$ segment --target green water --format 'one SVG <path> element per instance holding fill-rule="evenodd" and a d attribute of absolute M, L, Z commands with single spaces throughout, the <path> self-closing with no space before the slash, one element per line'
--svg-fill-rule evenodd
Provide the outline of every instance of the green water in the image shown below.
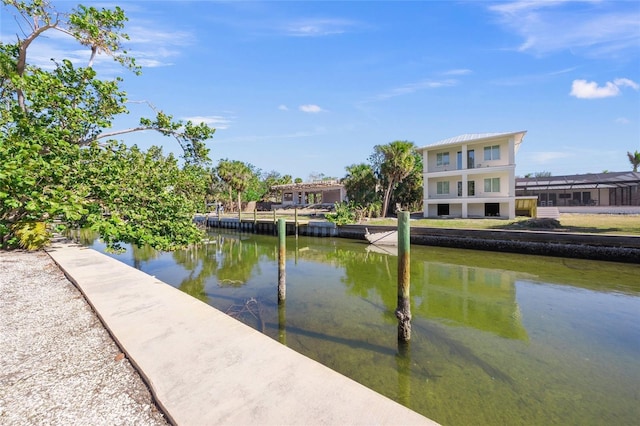
<path fill-rule="evenodd" d="M 287 237 L 287 299 L 284 308 L 277 307 L 277 238 L 269 236 L 217 232 L 210 235 L 211 243 L 184 251 L 165 253 L 136 248 L 116 257 L 236 317 L 299 352 L 443 424 L 452 425 L 506 424 L 511 425 L 636 425 L 640 416 L 640 265 L 416 246 L 411 246 L 411 285 L 412 339 L 408 346 L 397 345 L 396 302 L 397 256 L 369 250 L 364 242 L 340 239 Z M 94 249 L 103 250 L 103 245 L 94 242 Z"/>

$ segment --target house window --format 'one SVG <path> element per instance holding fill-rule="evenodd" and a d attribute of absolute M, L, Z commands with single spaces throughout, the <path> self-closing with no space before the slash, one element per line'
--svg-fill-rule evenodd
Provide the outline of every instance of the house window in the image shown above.
<path fill-rule="evenodd" d="M 500 149 L 499 145 L 493 145 L 495 146 L 490 146 L 484 147 L 484 161 L 497 160 L 501 159 L 500 158 Z"/>
<path fill-rule="evenodd" d="M 445 166 L 450 164 L 449 153 L 447 152 L 445 153 L 440 153 L 436 154 L 436 165 L 439 166 Z"/>
<path fill-rule="evenodd" d="M 468 196 L 475 196 L 475 181 L 468 181 Z"/>
<path fill-rule="evenodd" d="M 449 193 L 449 181 L 440 181 L 442 182 L 437 182 L 437 194 L 440 195 L 448 195 Z"/>
<path fill-rule="evenodd" d="M 459 181 L 457 183 L 457 196 L 459 197 L 463 196 L 462 191 L 462 183 L 463 182 Z"/>
<path fill-rule="evenodd" d="M 488 193 L 489 192 L 500 192 L 500 178 L 487 178 L 485 179 L 484 180 L 484 192 Z"/>

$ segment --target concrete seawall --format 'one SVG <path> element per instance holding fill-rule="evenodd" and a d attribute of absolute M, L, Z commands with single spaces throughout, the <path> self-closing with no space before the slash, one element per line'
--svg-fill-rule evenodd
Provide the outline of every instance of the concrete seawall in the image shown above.
<path fill-rule="evenodd" d="M 436 425 L 431 420 L 296 352 L 204 303 L 140 271 L 91 249 L 72 244 L 58 242 L 46 251 L 84 295 L 110 333 L 148 384 L 158 404 L 172 423 L 179 425 L 242 425 L 246 424 L 277 425 L 303 424 L 308 425 L 385 425 Z"/>
<path fill-rule="evenodd" d="M 640 236 L 632 236 L 564 233 L 548 231 L 486 230 L 413 227 L 411 231 L 411 244 L 515 253 L 631 263 L 640 263 Z M 311 221 L 297 227 L 297 234 L 320 237 L 337 237 L 363 240 L 367 228 L 372 233 L 397 229 L 393 226 L 349 225 L 336 226 L 332 223 L 320 221 Z M 257 233 L 275 235 L 276 227 L 273 221 L 256 221 L 246 220 L 240 221 L 236 218 L 225 218 L 219 221 L 215 218 L 209 218 L 206 222 L 203 217 L 200 221 L 206 223 L 208 227 L 224 228 Z M 287 223 L 287 234 L 292 235 L 296 233 L 295 223 L 291 221 Z"/>
<path fill-rule="evenodd" d="M 275 235 L 277 231 L 277 222 L 263 219 L 259 220 L 243 219 L 225 217 L 220 219 L 216 217 L 207 217 L 201 216 L 195 218 L 195 221 L 204 225 L 209 228 L 236 229 L 246 232 L 252 232 L 262 234 L 271 234 Z M 305 221 L 297 224 L 290 219 L 286 224 L 286 231 L 288 235 L 298 235 L 322 237 L 332 237 L 339 236 L 339 232 L 337 226 L 330 222 L 320 220 L 316 221 Z"/>
<path fill-rule="evenodd" d="M 541 231 L 485 230 L 429 228 L 411 228 L 411 244 L 493 251 L 510 252 L 524 254 L 539 255 L 632 263 L 640 263 L 640 237 L 636 236 L 603 235 L 595 234 L 581 234 Z M 365 225 L 345 225 L 339 227 L 339 236 L 345 238 L 364 239 Z M 368 226 L 369 232 L 379 232 L 396 229 L 390 226 Z"/>

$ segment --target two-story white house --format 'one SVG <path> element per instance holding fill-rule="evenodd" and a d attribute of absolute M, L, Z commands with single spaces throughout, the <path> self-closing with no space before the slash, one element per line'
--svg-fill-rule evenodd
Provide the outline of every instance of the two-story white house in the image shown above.
<path fill-rule="evenodd" d="M 527 131 L 518 132 L 500 133 L 466 134 L 440 141 L 417 149 L 423 156 L 424 192 L 424 217 L 438 217 L 442 216 L 462 218 L 496 216 L 506 218 L 515 218 L 516 207 L 515 182 L 515 156 Z"/>

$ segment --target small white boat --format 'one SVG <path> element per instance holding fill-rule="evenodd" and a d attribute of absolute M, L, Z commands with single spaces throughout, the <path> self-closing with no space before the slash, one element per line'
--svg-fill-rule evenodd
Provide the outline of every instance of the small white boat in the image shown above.
<path fill-rule="evenodd" d="M 398 234 L 397 230 L 388 231 L 371 233 L 365 227 L 365 237 L 369 242 L 370 244 L 381 245 L 390 245 L 397 246 L 398 242 Z"/>

